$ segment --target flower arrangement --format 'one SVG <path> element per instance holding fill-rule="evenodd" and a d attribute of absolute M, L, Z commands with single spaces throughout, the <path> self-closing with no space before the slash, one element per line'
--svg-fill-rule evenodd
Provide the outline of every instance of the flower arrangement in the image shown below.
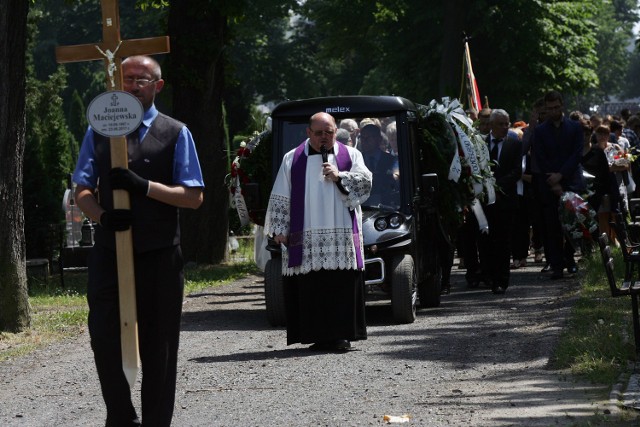
<path fill-rule="evenodd" d="M 614 166 L 627 167 L 629 167 L 632 161 L 634 160 L 630 154 L 622 152 L 618 152 L 618 153 L 613 154 L 613 161 L 612 162 Z"/>
<path fill-rule="evenodd" d="M 441 104 L 434 100 L 427 105 L 418 106 L 419 126 L 422 131 L 424 146 L 423 166 L 425 172 L 436 172 L 439 177 L 441 191 L 439 191 L 438 207 L 441 217 L 449 230 L 454 230 L 462 223 L 464 209 L 476 205 L 475 210 L 479 209 L 479 204 L 474 203 L 476 199 L 489 203 L 495 202 L 495 182 L 490 167 L 488 150 L 484 140 L 465 113 L 457 100 L 443 98 Z"/>
<path fill-rule="evenodd" d="M 621 147 L 616 144 L 612 144 L 605 149 L 605 153 L 607 157 L 609 164 L 610 165 L 622 167 L 628 167 L 637 159 L 637 155 L 624 151 Z"/>
<path fill-rule="evenodd" d="M 256 132 L 247 140 L 241 142 L 235 158 L 232 163 L 230 172 L 226 180 L 231 196 L 231 207 L 237 210 L 242 226 L 252 222 L 260 226 L 264 225 L 264 219 L 271 186 L 271 157 L 272 135 L 270 128 L 270 121 L 268 121 L 266 130 L 260 133 Z M 245 198 L 251 197 L 250 203 L 246 203 Z M 257 187 L 257 191 L 249 192 Z M 257 151 L 258 146 L 263 147 Z"/>
<path fill-rule="evenodd" d="M 598 226 L 596 213 L 593 209 L 582 197 L 575 193 L 571 192 L 564 192 L 561 196 L 559 202 L 559 213 L 563 231 L 569 236 L 572 241 L 577 241 L 581 240 L 592 241 L 592 233 L 596 231 Z"/>

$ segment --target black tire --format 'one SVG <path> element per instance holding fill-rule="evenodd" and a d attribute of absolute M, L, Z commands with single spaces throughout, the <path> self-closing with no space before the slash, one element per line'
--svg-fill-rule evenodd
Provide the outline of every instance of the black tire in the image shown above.
<path fill-rule="evenodd" d="M 271 325 L 277 327 L 286 325 L 286 315 L 284 297 L 281 258 L 268 259 L 265 268 L 265 300 L 268 320 Z"/>
<path fill-rule="evenodd" d="M 413 323 L 416 318 L 417 290 L 417 280 L 413 257 L 406 254 L 394 256 L 392 263 L 392 289 L 391 302 L 394 321 L 398 323 Z"/>
<path fill-rule="evenodd" d="M 442 268 L 439 264 L 436 268 L 436 272 L 431 274 L 422 282 L 418 286 L 420 306 L 422 308 L 431 308 L 440 306 L 442 283 Z"/>

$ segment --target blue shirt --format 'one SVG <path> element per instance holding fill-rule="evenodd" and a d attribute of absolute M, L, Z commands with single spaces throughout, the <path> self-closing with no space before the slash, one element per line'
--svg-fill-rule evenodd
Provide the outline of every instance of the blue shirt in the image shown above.
<path fill-rule="evenodd" d="M 173 168 L 173 184 L 188 187 L 205 187 L 200 166 L 192 135 L 186 126 L 180 130 L 175 149 Z M 73 176 L 73 180 L 76 184 L 95 189 L 99 175 L 95 161 L 94 140 L 94 131 L 89 127 L 83 139 L 78 160 Z M 158 111 L 153 104 L 145 113 L 139 131 L 139 137 L 140 143 L 144 143 L 144 139 L 152 123 L 158 115 Z"/>

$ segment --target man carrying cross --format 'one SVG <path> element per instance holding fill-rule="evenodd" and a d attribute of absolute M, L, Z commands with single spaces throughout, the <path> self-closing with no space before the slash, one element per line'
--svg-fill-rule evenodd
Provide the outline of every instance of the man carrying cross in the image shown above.
<path fill-rule="evenodd" d="M 134 253 L 135 280 L 140 350 L 143 373 L 141 402 L 143 424 L 151 426 L 169 426 L 172 418 L 175 396 L 178 345 L 184 283 L 178 212 L 178 208 L 198 208 L 202 202 L 203 179 L 193 139 L 190 132 L 184 124 L 158 112 L 154 104 L 155 95 L 160 92 L 164 85 L 159 64 L 149 56 L 132 56 L 122 62 L 123 89 L 138 98 L 144 107 L 144 117 L 139 128 L 127 137 L 128 168 L 111 168 L 110 141 L 89 128 L 83 141 L 73 180 L 77 184 L 76 195 L 77 204 L 87 216 L 98 223 L 94 247 L 89 258 L 88 302 L 89 306 L 89 329 L 96 366 L 107 410 L 106 426 L 134 426 L 141 425 L 131 399 L 130 387 L 122 367 L 115 232 L 132 228 Z M 131 209 L 114 209 L 112 190 L 128 190 L 131 200 Z"/>

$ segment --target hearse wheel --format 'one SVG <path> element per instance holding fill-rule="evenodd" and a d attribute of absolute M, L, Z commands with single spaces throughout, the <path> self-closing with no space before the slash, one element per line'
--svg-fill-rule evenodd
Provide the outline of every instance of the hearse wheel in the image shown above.
<path fill-rule="evenodd" d="M 278 257 L 267 261 L 265 268 L 265 299 L 268 321 L 273 326 L 286 326 L 286 317 L 284 297 L 282 271 L 282 260 Z"/>
<path fill-rule="evenodd" d="M 392 289 L 391 302 L 394 321 L 398 323 L 413 323 L 416 318 L 417 286 L 417 282 L 413 256 L 406 254 L 404 255 L 395 255 L 392 261 Z"/>

